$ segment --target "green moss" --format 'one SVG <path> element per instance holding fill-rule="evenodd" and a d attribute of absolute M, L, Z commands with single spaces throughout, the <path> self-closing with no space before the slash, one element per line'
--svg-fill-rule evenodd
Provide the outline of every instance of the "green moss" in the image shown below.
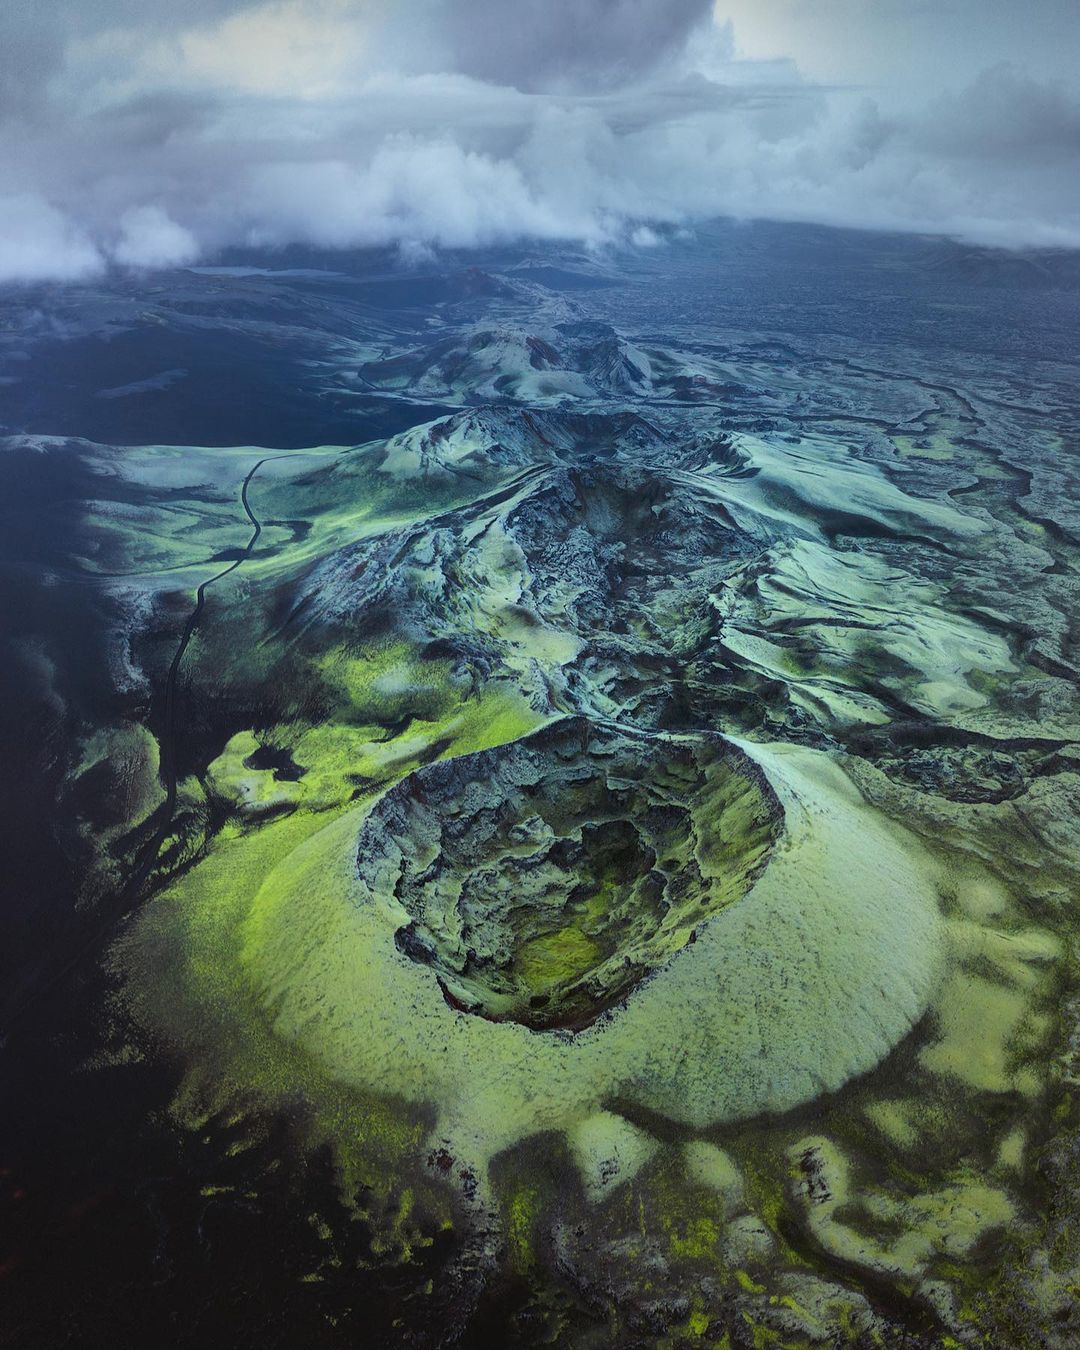
<path fill-rule="evenodd" d="M 535 1264 L 534 1233 L 540 1210 L 540 1192 L 536 1186 L 520 1185 L 512 1193 L 506 1206 L 506 1238 L 511 1264 L 515 1271 L 523 1274 Z"/>
<path fill-rule="evenodd" d="M 696 1310 L 691 1312 L 687 1324 L 687 1328 L 692 1336 L 703 1336 L 708 1329 L 710 1321 L 708 1316 L 704 1311 Z"/>
<path fill-rule="evenodd" d="M 320 656 L 314 664 L 319 674 L 336 697 L 339 720 L 395 726 L 408 719 L 435 720 L 444 715 L 448 707 L 461 698 L 461 690 L 455 690 L 450 683 L 451 662 L 444 660 L 424 661 L 412 645 L 400 639 L 366 645 L 355 650 L 338 647 Z"/>
<path fill-rule="evenodd" d="M 230 802 L 242 815 L 255 816 L 293 807 L 303 800 L 308 785 L 302 782 L 279 779 L 271 769 L 253 769 L 249 762 L 260 750 L 261 744 L 252 731 L 243 731 L 230 738 L 223 751 L 207 770 L 207 784 L 212 792 Z"/>
<path fill-rule="evenodd" d="M 526 985 L 537 994 L 546 994 L 560 986 L 574 982 L 584 976 L 595 963 L 599 954 L 599 946 L 576 927 L 567 927 L 533 939 L 522 946 L 517 955 L 515 965 Z"/>
<path fill-rule="evenodd" d="M 720 1232 L 717 1225 L 712 1219 L 705 1217 L 698 1217 L 688 1221 L 681 1234 L 673 1233 L 670 1242 L 671 1251 L 675 1256 L 696 1260 L 716 1261 Z"/>

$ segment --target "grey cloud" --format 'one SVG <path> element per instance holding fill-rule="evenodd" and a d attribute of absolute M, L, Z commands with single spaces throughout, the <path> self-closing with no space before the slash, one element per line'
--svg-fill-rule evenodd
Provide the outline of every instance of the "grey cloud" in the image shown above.
<path fill-rule="evenodd" d="M 37 12 L 31 5 L 15 0 L 10 7 L 0 12 L 0 119 L 9 116 L 27 117 L 34 114 L 46 104 L 48 80 L 62 65 L 65 44 L 63 27 L 56 16 Z"/>
<path fill-rule="evenodd" d="M 927 148 L 978 158 L 995 159 L 1036 158 L 1046 160 L 1076 157 L 1080 152 L 1080 97 L 1060 80 L 1042 82 L 1004 62 L 981 73 L 966 89 L 936 99 L 918 130 L 918 141 Z"/>
<path fill-rule="evenodd" d="M 579 92 L 618 86 L 651 73 L 683 48 L 692 31 L 711 21 L 712 0 L 528 0 L 518 0 L 513 6 L 502 0 L 448 0 L 440 17 L 456 69 L 477 78 L 530 90 L 556 89 Z"/>

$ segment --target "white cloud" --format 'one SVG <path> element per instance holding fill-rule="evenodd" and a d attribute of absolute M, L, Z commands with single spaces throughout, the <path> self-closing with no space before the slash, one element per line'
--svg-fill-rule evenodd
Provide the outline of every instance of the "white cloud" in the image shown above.
<path fill-rule="evenodd" d="M 79 228 L 42 198 L 31 193 L 0 196 L 0 282 L 54 280 L 82 280 L 101 272 L 105 265 L 101 252 Z"/>
<path fill-rule="evenodd" d="M 192 233 L 174 222 L 160 206 L 152 204 L 130 208 L 120 219 L 120 237 L 111 254 L 118 263 L 133 268 L 157 269 L 181 266 L 194 262 L 200 255 L 200 245 Z"/>

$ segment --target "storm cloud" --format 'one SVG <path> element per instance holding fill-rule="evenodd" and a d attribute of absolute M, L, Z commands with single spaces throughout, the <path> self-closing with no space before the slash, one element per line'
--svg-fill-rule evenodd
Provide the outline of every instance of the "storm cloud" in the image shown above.
<path fill-rule="evenodd" d="M 697 219 L 724 214 L 936 233 L 1003 247 L 1080 246 L 1080 93 L 1059 53 L 1080 46 L 1080 12 L 1049 0 L 1059 31 L 1025 38 L 1013 7 L 957 0 L 932 7 L 860 4 L 855 0 L 760 0 L 755 7 L 694 0 L 412 0 L 410 4 L 348 0 L 197 0 L 182 7 L 151 0 L 17 0 L 0 11 L 0 281 L 69 280 L 109 269 L 184 266 L 233 244 L 398 245 L 408 251 L 534 238 L 645 245 Z M 943 30 L 959 44 L 953 61 L 940 59 Z"/>

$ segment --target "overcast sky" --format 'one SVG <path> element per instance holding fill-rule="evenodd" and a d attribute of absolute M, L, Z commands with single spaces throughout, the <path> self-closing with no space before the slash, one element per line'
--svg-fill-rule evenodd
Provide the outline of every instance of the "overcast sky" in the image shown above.
<path fill-rule="evenodd" d="M 1012 247 L 1080 245 L 1080 0 L 716 0 L 580 0 L 63 0 L 0 0 L 0 280 L 84 278 L 111 266 L 158 267 L 191 263 L 229 244 L 400 245 L 407 257 L 440 248 L 536 237 L 653 247 L 667 229 L 719 214 L 949 234 L 971 242 Z"/>

